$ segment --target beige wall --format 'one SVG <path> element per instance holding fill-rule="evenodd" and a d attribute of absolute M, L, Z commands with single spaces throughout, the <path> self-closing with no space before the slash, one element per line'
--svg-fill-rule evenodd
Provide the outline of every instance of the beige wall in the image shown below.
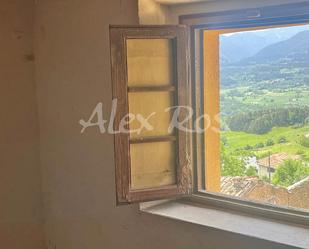
<path fill-rule="evenodd" d="M 170 12 L 170 8 L 169 6 L 165 6 L 158 3 L 153 0 L 138 0 L 138 5 L 139 23 L 144 25 L 151 24 L 165 24 L 170 22 L 169 20 Z"/>
<path fill-rule="evenodd" d="M 103 103 L 104 118 L 108 117 L 111 106 L 111 88 L 108 28 L 109 24 L 138 24 L 137 0 L 39 0 L 36 8 L 37 14 L 36 33 L 36 55 L 37 59 L 36 76 L 37 81 L 40 124 L 41 159 L 43 176 L 43 189 L 46 223 L 46 241 L 49 248 L 66 249 L 220 249 L 274 249 L 287 247 L 230 233 L 205 228 L 195 225 L 146 214 L 140 213 L 137 205 L 115 207 L 114 152 L 112 135 L 100 134 L 97 128 L 89 128 L 82 136 L 80 132 L 81 128 L 78 122 L 82 117 L 87 120 L 98 101 Z"/>
<path fill-rule="evenodd" d="M 39 136 L 37 108 L 34 79 L 34 66 L 32 46 L 33 38 L 33 29 L 34 7 L 33 0 L 1 0 L 0 11 L 0 79 L 1 83 L 0 110 L 0 249 L 43 249 L 42 208 L 40 197 L 41 192 L 38 144 Z"/>
<path fill-rule="evenodd" d="M 139 6 L 140 24 L 177 24 L 179 19 L 179 15 L 184 15 L 196 13 L 201 13 L 222 11 L 229 10 L 245 8 L 258 8 L 258 7 L 292 3 L 309 1 L 307 0 L 225 0 L 203 1 L 194 3 L 174 4 L 164 5 L 166 4 L 159 4 L 154 0 L 139 0 Z M 148 11 L 143 11 L 148 8 Z"/>
<path fill-rule="evenodd" d="M 82 118 L 87 119 L 98 101 L 103 103 L 104 118 L 108 118 L 111 105 L 111 90 L 108 28 L 108 24 L 136 24 L 138 21 L 137 0 L 2 0 L 0 7 L 0 45 L 2 49 L 0 59 L 1 96 L 0 101 L 0 144 L 1 148 L 0 167 L 0 248 L 9 249 L 62 249 L 162 249 L 166 248 L 185 249 L 189 248 L 230 249 L 264 249 L 289 248 L 263 241 L 151 215 L 139 213 L 137 205 L 115 208 L 113 141 L 112 135 L 100 134 L 97 128 L 90 128 L 81 136 L 78 121 Z M 164 8 L 163 12 L 154 19 L 149 18 L 147 22 L 154 20 L 164 20 L 161 14 L 169 8 Z M 41 197 L 43 197 L 44 213 L 42 211 Z M 144 4 L 145 14 L 149 11 Z M 35 51 L 35 62 L 33 54 L 33 47 Z M 43 185 L 41 190 L 41 172 Z M 43 230 L 43 217 L 45 225 Z M 37 112 L 39 107 L 39 119 Z"/>
<path fill-rule="evenodd" d="M 220 11 L 237 9 L 246 8 L 255 8 L 274 5 L 283 4 L 303 2 L 307 0 L 219 0 L 215 1 L 208 2 L 200 3 L 196 3 L 188 5 L 184 4 L 185 5 L 176 5 L 170 8 L 170 12 L 171 14 L 169 18 L 169 22 L 175 22 L 177 23 L 179 14 L 180 15 L 190 14 L 194 13 L 213 12 Z"/>

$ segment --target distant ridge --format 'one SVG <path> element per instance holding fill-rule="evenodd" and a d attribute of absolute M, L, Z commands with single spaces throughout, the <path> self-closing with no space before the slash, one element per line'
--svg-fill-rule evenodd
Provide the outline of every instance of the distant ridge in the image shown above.
<path fill-rule="evenodd" d="M 294 26 L 281 28 L 274 28 L 257 31 L 252 31 L 240 32 L 229 35 L 224 35 L 220 36 L 220 58 L 222 66 L 238 62 L 253 56 L 268 46 L 284 41 L 285 41 L 302 32 L 309 30 L 309 25 L 302 25 L 298 26 Z"/>
<path fill-rule="evenodd" d="M 254 64 L 265 64 L 275 62 L 283 62 L 288 63 L 286 62 L 294 63 L 308 61 L 309 53 L 309 29 L 308 31 L 304 31 L 297 34 L 291 38 L 287 40 L 280 42 L 276 43 L 266 47 L 259 52 L 255 55 L 249 58 L 243 60 L 236 64 L 239 65 Z"/>

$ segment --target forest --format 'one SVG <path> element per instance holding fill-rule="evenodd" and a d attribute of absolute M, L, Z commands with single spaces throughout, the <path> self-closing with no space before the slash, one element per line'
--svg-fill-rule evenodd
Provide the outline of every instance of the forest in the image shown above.
<path fill-rule="evenodd" d="M 267 109 L 249 112 L 244 112 L 236 114 L 230 118 L 227 119 L 227 124 L 229 128 L 233 131 L 243 131 L 248 133 L 259 134 L 264 134 L 270 131 L 275 127 L 285 127 L 292 126 L 301 127 L 309 124 L 309 106 L 300 106 L 298 107 L 281 108 L 273 109 Z"/>

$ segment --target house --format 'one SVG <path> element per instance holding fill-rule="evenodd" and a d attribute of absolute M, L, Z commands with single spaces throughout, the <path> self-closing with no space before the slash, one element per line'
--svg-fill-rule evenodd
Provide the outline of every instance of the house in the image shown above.
<path fill-rule="evenodd" d="M 287 153 L 276 153 L 258 160 L 257 161 L 258 169 L 258 173 L 260 177 L 268 177 L 272 178 L 272 176 L 280 164 L 281 164 L 285 161 L 290 159 L 293 160 L 297 160 L 301 159 L 301 156 L 297 155 L 291 155 Z"/>

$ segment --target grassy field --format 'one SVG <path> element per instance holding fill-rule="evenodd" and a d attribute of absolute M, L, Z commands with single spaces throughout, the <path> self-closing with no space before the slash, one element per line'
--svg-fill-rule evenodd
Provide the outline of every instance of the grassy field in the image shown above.
<path fill-rule="evenodd" d="M 304 135 L 309 133 L 309 126 L 299 128 L 287 127 L 274 128 L 266 134 L 260 135 L 253 134 L 249 134 L 244 132 L 239 132 L 227 131 L 221 132 L 221 136 L 225 141 L 225 147 L 228 152 L 233 153 L 240 150 L 246 151 L 244 149 L 247 145 L 254 146 L 259 143 L 263 143 L 265 144 L 268 139 L 272 139 L 276 143 L 272 146 L 266 146 L 262 148 L 249 150 L 254 152 L 258 157 L 265 155 L 270 152 L 272 153 L 285 152 L 291 154 L 291 155 L 300 154 L 303 156 L 304 160 L 309 161 L 309 148 L 302 146 L 299 142 L 300 137 Z M 278 143 L 279 138 L 283 136 L 288 140 L 284 143 Z"/>
<path fill-rule="evenodd" d="M 288 88 L 284 90 L 279 90 L 274 87 L 274 89 L 255 90 L 251 87 L 245 86 L 234 86 L 230 88 L 221 88 L 220 92 L 221 96 L 221 110 L 225 113 L 230 115 L 240 111 L 247 111 L 259 109 L 267 109 L 279 107 L 304 106 L 309 106 L 309 85 L 307 86 L 298 86 L 294 88 Z"/>

